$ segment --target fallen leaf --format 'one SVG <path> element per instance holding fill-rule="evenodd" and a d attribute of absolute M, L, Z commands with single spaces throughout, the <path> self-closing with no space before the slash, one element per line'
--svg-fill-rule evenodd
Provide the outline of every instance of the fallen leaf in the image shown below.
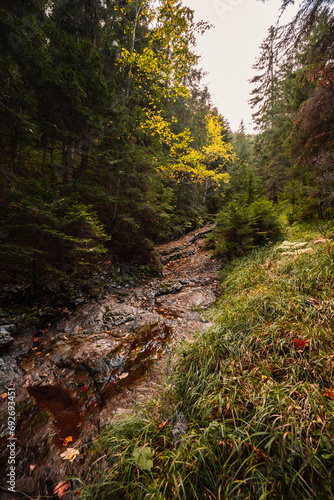
<path fill-rule="evenodd" d="M 327 397 L 333 400 L 334 400 L 334 390 L 332 390 L 325 388 L 323 394 L 323 396 Z"/>
<path fill-rule="evenodd" d="M 38 342 L 39 341 L 41 337 L 34 337 L 34 339 L 32 339 L 36 342 Z"/>
<path fill-rule="evenodd" d="M 63 444 L 63 446 L 67 446 L 68 443 L 73 441 L 73 436 L 69 436 L 65 438 Z"/>
<path fill-rule="evenodd" d="M 8 393 L 3 393 L 1 397 L 2 399 L 6 399 L 8 397 Z"/>
<path fill-rule="evenodd" d="M 66 491 L 69 489 L 70 485 L 69 481 L 63 481 L 59 483 L 58 483 L 54 489 L 53 493 L 58 495 L 58 499 L 62 499 Z"/>
<path fill-rule="evenodd" d="M 162 428 L 168 423 L 168 419 L 164 421 L 156 427 L 158 428 L 156 429 L 160 429 Z"/>
<path fill-rule="evenodd" d="M 84 391 L 82 392 L 87 392 L 87 386 L 85 386 L 87 385 L 83 386 L 82 390 Z"/>
<path fill-rule="evenodd" d="M 64 460 L 68 460 L 72 462 L 79 453 L 80 455 L 80 453 L 77 449 L 71 448 L 67 448 L 67 450 L 60 455 Z"/>
<path fill-rule="evenodd" d="M 299 339 L 297 338 L 292 339 L 294 340 L 295 346 L 299 349 L 304 349 L 308 342 L 307 340 L 303 338 Z"/>
<path fill-rule="evenodd" d="M 129 373 L 122 373 L 119 377 L 119 379 L 123 379 L 128 377 Z"/>
<path fill-rule="evenodd" d="M 31 474 L 36 467 L 36 465 L 30 465 L 29 470 L 31 471 L 29 473 Z"/>

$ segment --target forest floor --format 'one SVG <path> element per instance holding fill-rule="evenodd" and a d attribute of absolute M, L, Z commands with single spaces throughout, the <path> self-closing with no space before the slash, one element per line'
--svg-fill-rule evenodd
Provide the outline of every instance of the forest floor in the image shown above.
<path fill-rule="evenodd" d="M 84 457 L 72 463 L 61 456 L 68 448 L 83 449 L 105 425 L 132 411 L 136 403 L 141 403 L 155 396 L 161 381 L 170 367 L 171 358 L 177 346 L 184 340 L 191 341 L 196 333 L 200 334 L 209 325 L 205 312 L 215 301 L 219 294 L 218 262 L 211 259 L 209 251 L 205 247 L 205 237 L 213 227 L 208 225 L 176 241 L 156 247 L 156 251 L 162 266 L 160 276 L 147 281 L 130 281 L 119 284 L 111 283 L 97 299 L 78 305 L 74 311 L 67 310 L 61 319 L 45 327 L 42 333 L 27 330 L 18 335 L 2 357 L 0 365 L 0 380 L 3 390 L 3 397 L 0 401 L 0 412 L 3 423 L 0 436 L 1 472 L 3 479 L 8 471 L 8 431 L 7 427 L 8 409 L 7 391 L 12 386 L 15 390 L 16 416 L 16 442 L 15 457 L 16 489 L 34 498 L 50 494 L 57 483 L 69 475 L 78 475 Z M 1 484 L 4 498 L 12 498 L 5 478 Z"/>

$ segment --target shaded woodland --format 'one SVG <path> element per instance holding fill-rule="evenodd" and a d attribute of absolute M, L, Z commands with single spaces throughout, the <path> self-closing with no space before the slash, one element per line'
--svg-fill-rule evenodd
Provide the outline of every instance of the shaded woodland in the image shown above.
<path fill-rule="evenodd" d="M 76 280 L 84 282 L 105 258 L 118 265 L 122 260 L 155 269 L 153 246 L 180 236 L 218 215 L 217 229 L 212 245 L 219 257 L 233 257 L 258 244 L 273 240 L 281 231 L 277 212 L 286 214 L 289 222 L 314 220 L 323 227 L 333 214 L 333 160 L 334 112 L 333 15 L 331 1 L 304 1 L 295 20 L 288 26 L 270 28 L 254 70 L 252 104 L 259 133 L 253 136 L 247 135 L 242 122 L 237 133 L 231 133 L 227 120 L 212 106 L 208 89 L 201 84 L 202 74 L 196 53 L 196 36 L 211 28 L 203 21 L 195 24 L 193 11 L 174 0 L 160 0 L 156 5 L 150 0 L 30 0 L 2 3 L 0 11 L 0 86 L 0 137 L 1 287 L 5 292 L 14 288 L 27 297 L 70 288 Z M 284 1 L 283 9 L 291 2 Z"/>

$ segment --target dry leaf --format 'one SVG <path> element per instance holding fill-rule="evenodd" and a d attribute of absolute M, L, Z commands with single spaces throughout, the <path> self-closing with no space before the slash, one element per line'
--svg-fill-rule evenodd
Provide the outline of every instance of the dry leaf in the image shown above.
<path fill-rule="evenodd" d="M 307 340 L 303 338 L 299 339 L 297 338 L 292 339 L 294 340 L 295 346 L 299 349 L 304 349 L 306 346 L 308 342 Z"/>
<path fill-rule="evenodd" d="M 58 495 L 58 499 L 62 499 L 70 485 L 69 481 L 63 481 L 59 483 L 58 483 L 54 489 L 53 493 Z"/>
<path fill-rule="evenodd" d="M 8 393 L 3 393 L 1 397 L 2 399 L 6 399 L 8 397 Z"/>
<path fill-rule="evenodd" d="M 79 453 L 80 455 L 80 453 L 77 449 L 73 448 L 67 448 L 67 450 L 60 455 L 64 460 L 68 460 L 72 462 Z"/>
<path fill-rule="evenodd" d="M 323 396 L 327 397 L 333 400 L 334 400 L 334 390 L 329 389 L 325 388 L 323 394 Z"/>
<path fill-rule="evenodd" d="M 122 373 L 119 377 L 119 379 L 123 379 L 128 377 L 129 373 Z"/>
<path fill-rule="evenodd" d="M 36 465 L 30 465 L 29 470 L 31 471 L 29 473 L 31 474 L 36 467 Z"/>
<path fill-rule="evenodd" d="M 73 436 L 69 436 L 65 438 L 63 444 L 63 446 L 67 446 L 68 443 L 73 441 Z"/>
<path fill-rule="evenodd" d="M 160 429 L 162 428 L 168 423 L 168 419 L 164 421 L 156 427 L 158 428 L 156 429 Z"/>

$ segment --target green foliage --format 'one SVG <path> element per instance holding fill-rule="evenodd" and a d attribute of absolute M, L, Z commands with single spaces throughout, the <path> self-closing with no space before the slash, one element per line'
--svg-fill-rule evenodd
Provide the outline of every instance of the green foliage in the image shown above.
<path fill-rule="evenodd" d="M 288 211 L 289 220 L 331 219 L 334 184 L 333 159 L 334 130 L 333 79 L 334 75 L 332 59 L 333 49 L 333 9 L 330 2 L 311 2 L 302 3 L 296 17 L 289 26 L 281 28 L 271 28 L 267 37 L 262 46 L 262 53 L 255 67 L 257 74 L 251 82 L 256 86 L 250 103 L 255 107 L 253 118 L 261 132 L 256 142 L 256 165 L 264 178 L 266 193 L 272 200 L 288 201 L 291 205 Z"/>
<path fill-rule="evenodd" d="M 34 283 L 60 280 L 74 265 L 74 254 L 92 248 L 91 254 L 98 253 L 99 232 L 104 232 L 110 236 L 107 246 L 113 260 L 134 260 L 144 264 L 151 264 L 153 243 L 175 237 L 199 225 L 206 211 L 207 189 L 198 180 L 219 178 L 218 192 L 227 173 L 222 171 L 224 159 L 231 151 L 220 128 L 224 120 L 212 111 L 208 92 L 200 87 L 201 71 L 196 68 L 195 36 L 210 27 L 204 22 L 195 23 L 193 11 L 176 1 L 136 0 L 129 2 L 90 0 L 83 1 L 53 0 L 30 0 L 26 2 L 20 0 L 14 3 L 6 2 L 1 6 L 0 34 L 0 83 L 3 91 L 0 96 L 0 170 L 1 210 L 4 217 L 2 247 L 6 260 L 2 262 L 2 278 L 9 281 L 23 276 Z M 190 157 L 184 150 L 172 156 L 169 144 L 151 131 L 146 118 L 160 114 L 174 141 L 189 146 L 191 129 L 195 138 Z M 181 175 L 162 175 L 161 166 L 170 174 L 178 162 L 185 172 Z M 34 184 L 33 179 L 41 179 L 35 193 L 28 193 L 26 186 Z M 215 122 L 216 133 L 207 133 Z M 22 228 L 22 237 L 20 241 L 17 235 Z M 92 213 L 95 224 L 88 221 Z M 212 116 L 210 124 L 205 116 Z"/>
<path fill-rule="evenodd" d="M 140 448 L 136 448 L 134 449 L 132 454 L 135 462 L 135 465 L 140 469 L 144 471 L 146 470 L 149 471 L 151 470 L 153 466 L 153 462 L 152 458 L 154 457 L 154 450 L 153 450 L 149 447 L 145 447 L 141 449 Z"/>
<path fill-rule="evenodd" d="M 68 280 L 70 275 L 74 278 L 75 272 L 81 272 L 80 264 L 90 259 L 94 255 L 100 254 L 106 251 L 103 245 L 107 238 L 92 208 L 79 202 L 77 194 L 73 193 L 68 196 L 62 196 L 61 190 L 57 190 L 45 182 L 31 180 L 24 183 L 10 193 L 10 199 L 0 227 L 3 235 L 3 242 L 0 248 L 2 265 L 2 270 L 10 273 L 13 280 L 18 277 L 29 282 L 34 290 L 50 282 L 56 277 Z"/>
<path fill-rule="evenodd" d="M 218 213 L 217 220 L 217 227 L 215 228 L 213 237 L 215 241 L 215 255 L 222 257 L 236 257 L 246 252 L 256 246 L 271 242 L 275 240 L 281 235 L 282 228 L 276 208 L 270 200 L 261 199 L 255 201 L 248 206 L 244 203 L 230 202 Z"/>

